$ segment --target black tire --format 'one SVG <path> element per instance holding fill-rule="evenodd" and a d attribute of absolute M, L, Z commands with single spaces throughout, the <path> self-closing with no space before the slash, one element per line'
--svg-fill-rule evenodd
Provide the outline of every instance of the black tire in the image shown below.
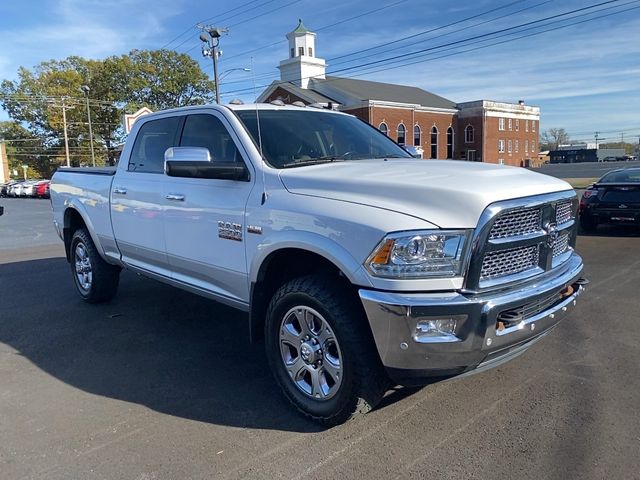
<path fill-rule="evenodd" d="M 320 276 L 308 276 L 291 280 L 278 289 L 268 306 L 265 325 L 265 338 L 267 359 L 277 383 L 288 400 L 305 416 L 326 426 L 338 425 L 374 408 L 382 398 L 389 384 L 388 378 L 379 358 L 363 309 L 349 287 L 337 279 Z M 335 344 L 324 349 L 323 363 L 319 368 L 327 386 L 326 368 L 331 357 L 330 349 L 339 354 L 341 380 L 332 386 L 337 388 L 330 398 L 315 399 L 312 394 L 304 392 L 294 381 L 294 373 L 290 373 L 291 367 L 286 367 L 282 345 L 289 345 L 281 337 L 287 317 L 300 306 L 318 313 L 327 326 L 326 330 Z M 299 359 L 304 366 L 299 372 L 305 372 L 312 366 L 302 363 L 304 356 L 301 344 Z"/>
<path fill-rule="evenodd" d="M 74 232 L 71 240 L 70 251 L 70 263 L 73 280 L 78 292 L 84 301 L 91 303 L 99 303 L 111 300 L 117 292 L 119 282 L 120 268 L 109 264 L 103 260 L 99 253 L 88 232 L 85 228 L 80 228 Z M 83 272 L 79 270 L 79 263 L 89 267 L 90 272 Z M 84 278 L 89 281 L 83 284 L 79 276 L 84 276 L 83 273 L 88 275 Z M 84 251 L 85 255 L 81 255 L 80 251 Z"/>
<path fill-rule="evenodd" d="M 589 216 L 584 214 L 579 217 L 581 231 L 587 233 L 594 233 L 597 229 L 597 224 L 596 220 Z"/>

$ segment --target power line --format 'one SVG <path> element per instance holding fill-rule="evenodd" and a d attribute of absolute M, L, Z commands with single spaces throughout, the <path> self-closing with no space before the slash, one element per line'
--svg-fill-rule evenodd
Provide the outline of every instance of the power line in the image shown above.
<path fill-rule="evenodd" d="M 177 40 L 181 38 L 186 34 L 192 31 L 193 28 L 196 28 L 197 23 L 204 23 L 216 17 L 209 17 L 209 18 L 202 20 L 191 26 L 184 31 L 173 39 L 162 46 L 160 49 L 164 49 Z M 224 12 L 219 15 L 223 16 L 227 14 L 234 11 L 254 3 L 260 0 L 252 0 L 234 8 Z M 177 49 L 180 45 L 179 45 L 173 49 Z M 270 0 L 267 4 L 274 0 Z"/>
<path fill-rule="evenodd" d="M 373 70 L 369 69 L 353 76 L 354 77 L 385 71 L 392 69 L 423 63 L 423 62 L 436 60 L 495 46 L 538 35 L 580 24 L 633 10 L 640 7 L 634 7 L 593 18 L 571 23 L 525 35 L 518 36 L 476 47 L 430 58 L 409 62 L 393 60 L 391 63 L 401 63 L 401 65 L 375 69 Z M 472 43 L 481 43 L 523 32 L 565 21 L 566 19 L 550 22 L 544 25 L 540 25 L 523 29 L 518 32 L 510 33 L 499 35 L 491 39 L 487 39 Z M 458 46 L 442 49 L 438 52 L 433 52 L 417 56 L 420 58 L 431 55 L 458 48 Z M 573 19 L 619 7 L 608 7 L 595 12 L 591 12 L 571 17 Z M 634 0 L 621 5 L 622 6 L 632 3 L 638 3 L 639 0 Z"/>
<path fill-rule="evenodd" d="M 275 12 L 288 7 L 296 3 L 298 3 L 302 0 L 294 0 L 285 4 L 270 10 L 254 16 L 231 25 L 228 25 L 227 28 L 231 28 L 256 19 Z M 185 51 L 184 53 L 189 53 L 200 46 L 199 44 Z M 267 4 L 272 2 L 266 2 Z"/>
<path fill-rule="evenodd" d="M 521 3 L 526 0 L 518 0 L 489 10 L 478 14 L 474 15 L 437 27 L 420 32 L 394 40 L 363 49 L 362 49 L 357 52 L 341 55 L 328 59 L 328 62 L 362 53 L 401 42 L 447 28 L 488 14 L 512 6 L 516 4 Z"/>
<path fill-rule="evenodd" d="M 317 32 L 360 18 L 398 5 L 409 0 L 399 0 L 394 3 L 365 12 L 321 27 L 315 29 L 314 31 Z M 279 41 L 257 47 L 237 54 L 227 58 L 226 60 L 229 61 L 257 51 L 287 42 L 287 40 L 279 40 Z M 519 0 L 524 1 L 526 0 Z"/>
<path fill-rule="evenodd" d="M 432 47 L 426 48 L 419 51 L 391 57 L 381 60 L 373 62 L 369 62 L 331 72 L 329 73 L 332 75 L 340 72 L 359 69 L 385 62 L 397 62 L 397 60 L 409 57 L 415 57 L 420 54 L 450 46 L 459 45 L 476 40 L 478 40 L 524 27 L 529 26 L 553 19 L 570 15 L 577 12 L 595 8 L 599 6 L 617 2 L 621 0 L 612 0 L 600 3 L 539 19 L 531 22 L 527 22 L 519 25 L 451 42 Z M 386 70 L 393 69 L 410 65 L 452 56 L 483 48 L 487 48 L 494 45 L 501 44 L 532 36 L 557 30 L 580 23 L 597 20 L 609 16 L 625 12 L 639 7 L 623 10 L 598 17 L 595 17 L 571 24 L 563 25 L 550 29 L 530 34 L 459 52 L 456 52 L 430 59 L 407 63 L 401 65 L 390 67 L 384 67 L 369 73 L 375 73 Z M 246 92 L 252 89 L 246 88 L 228 91 L 223 93 L 227 95 Z M 355 77 L 362 75 L 362 73 L 351 75 Z M 332 80 L 325 80 L 326 83 Z M 516 34 L 520 32 L 512 32 Z"/>
<path fill-rule="evenodd" d="M 511 16 L 543 5 L 549 3 L 554 0 L 546 0 L 521 9 L 480 22 L 442 34 L 434 38 L 440 38 L 467 30 Z M 378 56 L 383 53 L 387 53 L 422 43 L 423 39 L 418 41 L 405 44 L 378 52 L 356 57 L 355 59 L 344 60 L 340 62 L 333 62 L 330 58 L 331 65 L 334 66 L 349 63 L 356 60 Z M 484 15 L 489 12 L 485 12 L 474 17 L 468 17 L 467 20 L 479 17 Z M 432 32 L 446 27 L 441 27 L 430 30 Z M 462 21 L 447 25 L 450 26 L 462 22 Z M 496 9 L 490 10 L 495 11 Z M 509 6 L 513 4 L 508 4 Z"/>
<path fill-rule="evenodd" d="M 397 55 L 393 57 L 373 61 L 351 67 L 347 67 L 331 72 L 337 73 L 367 66 L 374 65 L 386 62 L 390 60 L 394 60 L 411 57 L 436 49 L 448 46 L 465 43 L 473 40 L 477 40 L 498 34 L 516 30 L 523 27 L 541 23 L 553 19 L 567 16 L 579 12 L 592 9 L 604 5 L 618 2 L 621 0 L 609 0 L 607 1 L 572 10 L 564 13 L 558 14 L 506 28 L 495 31 L 477 35 L 464 39 L 433 47 L 426 48 L 404 54 Z"/>
<path fill-rule="evenodd" d="M 527 0 L 517 0 L 495 8 L 437 27 L 428 30 L 404 37 L 374 47 L 370 47 L 363 50 L 361 49 L 354 52 L 327 59 L 331 62 L 334 60 L 360 54 L 382 46 L 386 46 L 433 32 L 489 14 L 499 10 L 507 8 Z M 434 37 L 429 40 L 432 40 L 480 25 L 486 23 L 519 13 L 525 10 L 547 3 L 553 0 L 547 0 L 529 7 L 476 24 L 451 32 Z M 266 73 L 254 76 L 254 79 L 259 79 L 276 78 L 279 74 L 269 73 Z M 343 22 L 341 21 L 316 29 L 316 32 Z M 232 81 L 227 84 L 238 83 L 245 83 L 242 81 Z M 376 9 L 369 12 L 364 12 L 367 14 L 382 9 Z M 279 42 L 269 45 L 270 46 L 285 42 L 286 41 Z M 342 62 L 338 62 L 338 64 L 347 63 L 353 60 Z M 368 55 L 360 58 L 366 58 L 373 55 Z M 244 53 L 252 52 L 257 49 L 254 49 Z M 396 48 L 388 50 L 389 51 L 396 50 Z M 379 52 L 374 54 L 379 56 Z M 405 47 L 396 47 L 400 49 Z"/>

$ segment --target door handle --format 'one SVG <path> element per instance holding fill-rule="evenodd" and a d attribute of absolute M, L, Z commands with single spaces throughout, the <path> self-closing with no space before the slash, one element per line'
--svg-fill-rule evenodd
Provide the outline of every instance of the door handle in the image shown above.
<path fill-rule="evenodd" d="M 115 194 L 126 195 L 127 193 L 127 189 L 122 187 L 114 187 L 113 192 Z"/>
<path fill-rule="evenodd" d="M 167 194 L 165 198 L 169 200 L 178 201 L 184 201 L 185 197 L 185 195 L 181 194 L 175 194 L 169 193 L 171 194 Z"/>

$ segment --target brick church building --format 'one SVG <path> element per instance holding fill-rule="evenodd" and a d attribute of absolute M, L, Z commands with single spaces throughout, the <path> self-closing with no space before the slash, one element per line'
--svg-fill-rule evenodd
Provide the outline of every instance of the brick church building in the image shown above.
<path fill-rule="evenodd" d="M 300 20 L 296 29 L 286 35 L 289 42 L 289 58 L 280 62 L 281 79 L 272 83 L 258 98 L 259 102 L 281 101 L 288 103 L 318 104 L 355 115 L 374 126 L 401 144 L 415 146 L 425 159 L 458 159 L 521 166 L 527 166 L 537 158 L 540 108 L 526 105 L 523 101 L 511 103 L 482 100 L 458 103 L 416 87 L 326 75 L 326 62 L 315 56 L 315 34 L 307 29 Z"/>

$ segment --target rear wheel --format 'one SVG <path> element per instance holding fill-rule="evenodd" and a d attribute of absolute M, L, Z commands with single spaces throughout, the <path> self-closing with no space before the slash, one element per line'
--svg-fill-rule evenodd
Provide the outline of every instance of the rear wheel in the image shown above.
<path fill-rule="evenodd" d="M 102 259 L 88 232 L 84 227 L 75 231 L 72 238 L 70 249 L 70 264 L 73 277 L 78 292 L 85 301 L 91 303 L 98 303 L 107 301 L 113 298 L 118 290 L 120 268 L 109 264 Z"/>
<path fill-rule="evenodd" d="M 378 355 L 364 314 L 358 304 L 336 280 L 320 276 L 310 276 L 293 280 L 282 286 L 275 294 L 269 305 L 265 327 L 266 348 L 268 361 L 278 384 L 289 401 L 306 416 L 327 426 L 337 425 L 374 408 L 383 396 L 388 385 L 388 380 Z"/>

